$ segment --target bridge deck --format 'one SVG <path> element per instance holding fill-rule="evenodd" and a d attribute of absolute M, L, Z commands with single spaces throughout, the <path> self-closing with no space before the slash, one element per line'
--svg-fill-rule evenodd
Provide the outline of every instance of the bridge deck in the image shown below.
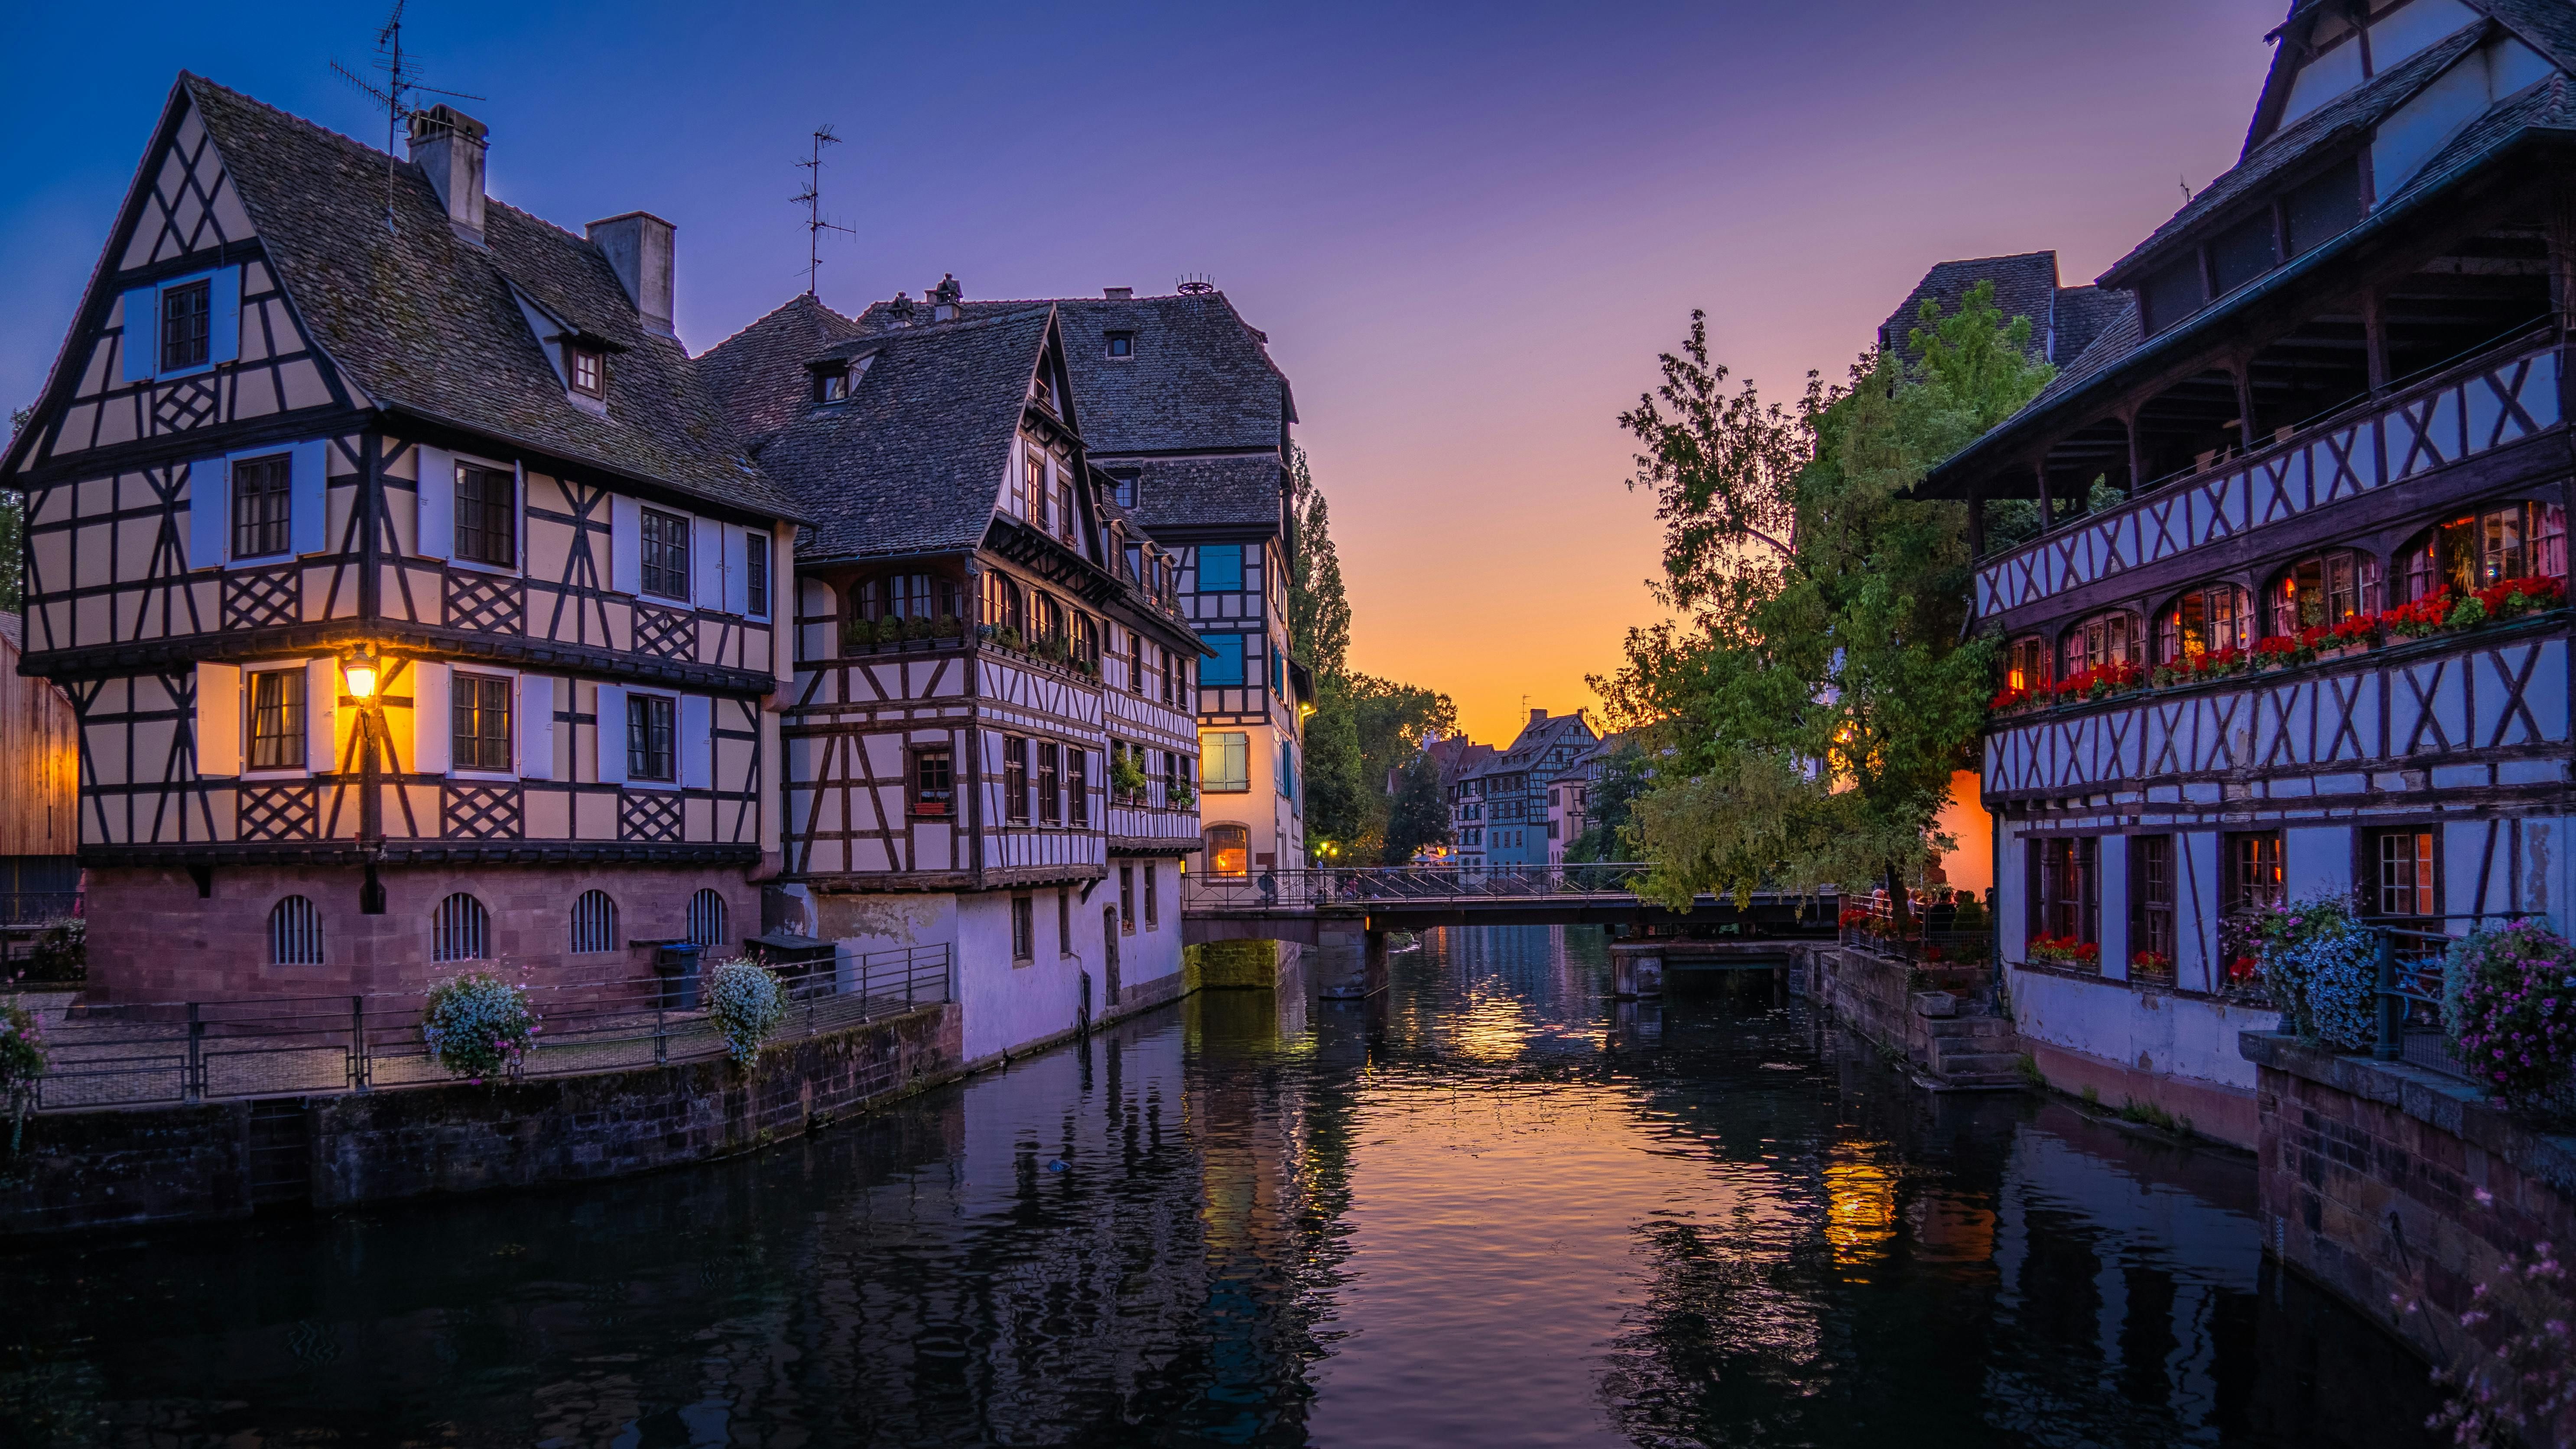
<path fill-rule="evenodd" d="M 1253 876 L 1185 876 L 1184 941 L 1262 938 L 1314 942 L 1325 922 L 1376 929 L 1419 929 L 1489 925 L 1616 924 L 1634 926 L 1735 926 L 1755 936 L 1793 940 L 1831 937 L 1836 925 L 1836 897 L 1757 892 L 1743 902 L 1703 895 L 1681 910 L 1640 898 L 1629 885 L 1647 868 L 1632 863 L 1550 867 L 1461 869 L 1412 867 L 1274 872 Z"/>

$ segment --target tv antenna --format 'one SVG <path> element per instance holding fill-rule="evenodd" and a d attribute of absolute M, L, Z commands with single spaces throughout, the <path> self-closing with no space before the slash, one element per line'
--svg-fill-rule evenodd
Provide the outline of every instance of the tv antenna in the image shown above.
<path fill-rule="evenodd" d="M 1176 292 L 1187 295 L 1200 295 L 1214 292 L 1216 288 L 1213 277 L 1203 274 L 1185 274 L 1176 285 Z"/>
<path fill-rule="evenodd" d="M 415 113 L 406 97 L 415 94 L 432 94 L 479 101 L 482 97 L 419 85 L 417 65 L 404 54 L 401 37 L 405 0 L 397 0 L 376 38 L 377 59 L 371 65 L 386 77 L 381 87 L 336 60 L 330 62 L 331 71 L 376 101 L 387 112 L 388 128 L 385 149 L 387 164 L 384 216 L 389 231 L 395 230 L 393 202 L 396 158 L 395 148 L 401 123 Z"/>
<path fill-rule="evenodd" d="M 812 151 L 809 159 L 794 164 L 809 171 L 809 178 L 803 190 L 791 199 L 792 203 L 805 206 L 808 212 L 809 254 L 807 296 L 815 295 L 819 268 L 819 240 L 821 231 L 829 229 L 855 235 L 855 228 L 826 221 L 821 217 L 819 184 L 824 146 L 841 142 L 828 123 L 812 131 Z"/>

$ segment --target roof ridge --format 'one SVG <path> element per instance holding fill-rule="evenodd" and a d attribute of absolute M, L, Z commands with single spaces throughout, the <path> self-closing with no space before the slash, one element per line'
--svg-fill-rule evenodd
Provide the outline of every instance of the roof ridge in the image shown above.
<path fill-rule="evenodd" d="M 810 292 L 796 294 L 708 347 L 696 357 L 701 361 L 731 343 L 749 334 L 805 303 L 835 321 L 856 328 L 856 320 L 838 313 Z"/>

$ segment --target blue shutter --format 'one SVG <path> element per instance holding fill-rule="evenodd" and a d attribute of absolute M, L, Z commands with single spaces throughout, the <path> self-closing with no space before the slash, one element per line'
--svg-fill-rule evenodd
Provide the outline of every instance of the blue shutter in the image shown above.
<path fill-rule="evenodd" d="M 152 287 L 142 287 L 125 292 L 123 314 L 123 378 L 129 382 L 149 380 L 156 375 L 158 358 L 157 338 L 158 290 Z"/>
<path fill-rule="evenodd" d="M 1214 651 L 1214 657 L 1205 661 L 1200 669 L 1200 683 L 1207 686 L 1239 686 L 1243 683 L 1244 653 L 1244 636 L 1239 633 L 1217 633 L 1206 636 L 1206 642 Z"/>
<path fill-rule="evenodd" d="M 228 561 L 227 532 L 230 515 L 228 461 L 220 456 L 192 460 L 188 465 L 190 510 L 189 545 L 189 566 L 193 569 L 218 568 Z"/>
<path fill-rule="evenodd" d="M 219 268 L 210 276 L 209 295 L 209 362 L 214 365 L 238 361 L 240 337 L 240 267 Z"/>
<path fill-rule="evenodd" d="M 1242 550 L 1240 545 L 1205 545 L 1198 550 L 1196 587 L 1198 592 L 1235 591 L 1242 588 Z"/>
<path fill-rule="evenodd" d="M 294 444 L 291 454 L 290 477 L 290 526 L 291 550 L 299 556 L 321 552 L 326 548 L 327 522 L 326 464 L 328 443 L 320 440 Z"/>

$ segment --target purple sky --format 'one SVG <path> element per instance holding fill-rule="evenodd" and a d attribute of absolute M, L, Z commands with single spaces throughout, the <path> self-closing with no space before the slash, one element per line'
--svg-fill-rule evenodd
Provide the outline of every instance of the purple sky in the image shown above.
<path fill-rule="evenodd" d="M 1303 440 L 1328 493 L 1354 603 L 1356 666 L 1452 692 L 1477 738 L 1507 738 L 1527 703 L 1560 712 L 1592 702 L 1582 676 L 1615 666 L 1622 629 L 1647 618 L 1657 539 L 1648 500 L 1623 489 L 1631 451 L 1615 423 L 1700 306 L 1722 357 L 1787 400 L 1809 367 L 1838 374 L 1925 266 L 1946 258 L 2057 247 L 2067 282 L 2088 280 L 2235 158 L 2284 0 L 1711 3 L 1602 6 L 1311 4 L 1268 14 L 1199 6 L 513 5 L 413 0 L 406 34 L 435 83 L 487 98 L 459 105 L 492 124 L 494 194 L 563 225 L 643 207 L 679 224 L 681 333 L 700 351 L 804 286 L 798 159 L 818 122 L 842 134 L 824 179 L 829 214 L 857 232 L 827 239 L 821 295 L 846 311 L 954 271 L 972 298 L 1166 290 L 1184 273 L 1212 275 L 1271 342 L 1297 389 Z M 326 63 L 367 61 L 382 2 L 332 5 L 18 5 L 0 17 L 0 125 L 11 184 L 0 215 L 0 399 L 32 401 L 173 75 L 183 66 L 378 144 L 384 122 Z"/>

